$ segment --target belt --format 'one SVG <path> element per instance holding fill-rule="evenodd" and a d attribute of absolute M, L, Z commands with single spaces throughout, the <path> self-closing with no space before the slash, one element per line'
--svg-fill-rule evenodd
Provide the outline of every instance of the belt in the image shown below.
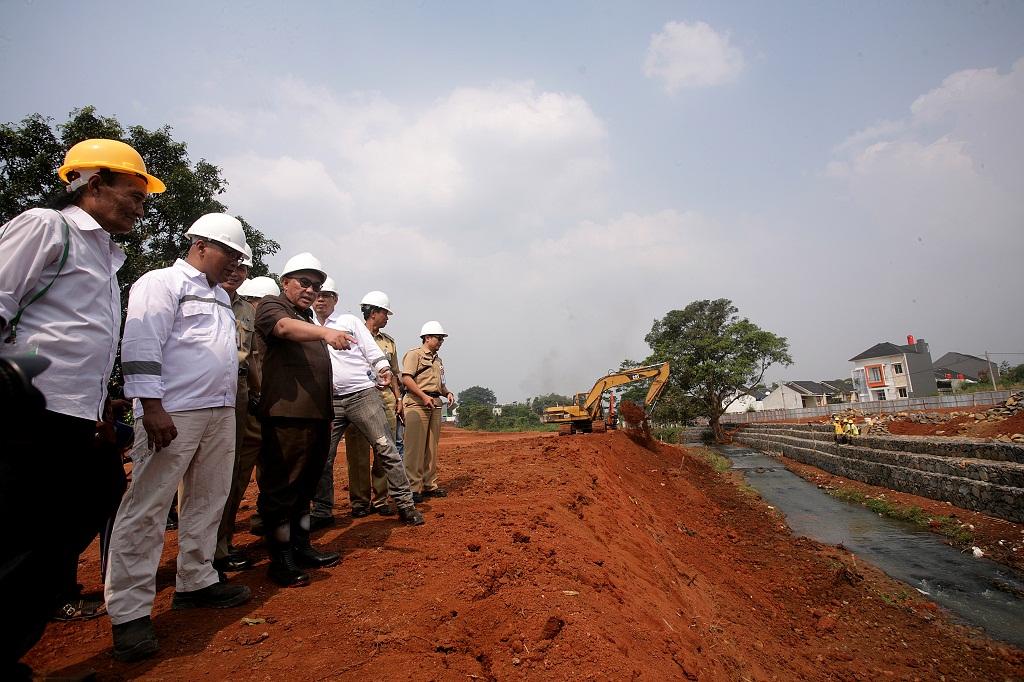
<path fill-rule="evenodd" d="M 428 396 L 436 398 L 441 397 L 442 394 L 439 392 L 423 392 Z"/>
<path fill-rule="evenodd" d="M 247 376 L 248 374 L 248 367 L 244 366 L 239 366 L 238 371 L 238 375 L 241 376 Z"/>

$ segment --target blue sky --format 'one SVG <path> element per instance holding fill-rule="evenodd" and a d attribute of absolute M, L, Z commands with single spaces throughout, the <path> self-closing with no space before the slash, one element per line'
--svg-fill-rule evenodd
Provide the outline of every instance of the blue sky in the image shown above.
<path fill-rule="evenodd" d="M 641 358 L 652 319 L 699 298 L 729 297 L 755 323 L 790 338 L 796 366 L 768 371 L 770 379 L 821 379 L 848 375 L 848 358 L 881 340 L 900 342 L 908 332 L 928 340 L 934 352 L 1024 351 L 1024 317 L 1019 314 L 1024 175 L 1024 3 L 302 3 L 167 3 L 0 3 L 0 121 L 16 121 L 34 111 L 62 120 L 72 108 L 90 104 L 128 124 L 171 125 L 193 154 L 221 166 L 231 185 L 225 202 L 284 245 L 274 267 L 299 250 L 313 250 L 342 285 L 342 308 L 354 309 L 367 289 L 385 289 L 399 311 L 390 326 L 402 347 L 412 347 L 421 322 L 439 318 L 452 334 L 444 352 L 453 386 L 488 385 L 506 402 L 550 391 L 574 393 L 626 357 Z"/>

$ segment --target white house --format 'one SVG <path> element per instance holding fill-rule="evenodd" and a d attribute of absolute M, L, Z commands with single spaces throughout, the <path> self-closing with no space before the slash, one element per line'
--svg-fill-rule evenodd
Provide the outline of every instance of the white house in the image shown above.
<path fill-rule="evenodd" d="M 762 387 L 749 392 L 741 392 L 723 400 L 723 405 L 727 414 L 742 413 L 753 411 L 760 411 L 763 407 L 763 400 L 769 395 L 769 391 Z"/>
<path fill-rule="evenodd" d="M 907 336 L 908 345 L 898 345 L 887 342 L 881 342 L 850 359 L 856 365 L 850 374 L 861 401 L 892 400 L 901 398 L 937 395 L 936 380 L 927 343 L 922 339 L 915 340 L 913 336 Z"/>

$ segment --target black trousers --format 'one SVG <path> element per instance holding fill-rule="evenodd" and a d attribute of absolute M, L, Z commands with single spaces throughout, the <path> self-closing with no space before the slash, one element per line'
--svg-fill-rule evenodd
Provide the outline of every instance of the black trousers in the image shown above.
<path fill-rule="evenodd" d="M 125 473 L 116 446 L 97 443 L 95 421 L 47 411 L 14 424 L 4 423 L 0 443 L 0 517 L 4 530 L 0 551 L 0 601 L 7 613 L 0 621 L 0 674 L 7 671 L 39 640 L 58 603 L 77 595 L 77 560 L 116 510 L 125 488 Z"/>
<path fill-rule="evenodd" d="M 330 420 L 271 417 L 262 420 L 262 441 L 259 459 L 258 483 L 259 491 L 257 506 L 266 533 L 270 538 L 276 529 L 285 524 L 294 524 L 310 511 L 310 505 L 327 458 L 330 441 Z"/>

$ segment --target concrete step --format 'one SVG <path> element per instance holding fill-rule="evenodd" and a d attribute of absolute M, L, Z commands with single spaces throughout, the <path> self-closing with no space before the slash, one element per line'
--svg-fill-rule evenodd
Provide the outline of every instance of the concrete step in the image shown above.
<path fill-rule="evenodd" d="M 1024 487 L 984 481 L 960 475 L 953 475 L 860 457 L 866 453 L 863 448 L 850 448 L 832 443 L 828 449 L 820 447 L 825 444 L 809 441 L 802 444 L 750 434 L 737 434 L 736 440 L 744 445 L 767 452 L 780 452 L 791 458 L 837 475 L 871 484 L 938 500 L 950 502 L 960 507 L 978 511 L 1019 523 L 1024 522 Z M 994 466 L 1016 469 L 1016 464 L 1003 464 Z M 1017 480 L 1014 475 L 1008 480 Z"/>
<path fill-rule="evenodd" d="M 865 435 L 853 438 L 856 445 L 873 449 L 922 454 L 958 459 L 969 459 L 1024 463 L 1024 446 L 1017 444 L 936 437 L 925 437 L 877 435 Z M 826 431 L 819 428 L 805 428 L 806 425 L 782 424 L 760 424 L 755 427 L 748 427 L 735 434 L 761 434 L 769 437 L 776 435 L 819 440 L 824 437 L 833 440 L 833 431 L 830 426 Z"/>
<path fill-rule="evenodd" d="M 860 439 L 856 439 L 854 444 L 839 444 L 830 439 L 820 439 L 816 440 L 778 434 L 749 437 L 762 443 L 781 443 L 827 453 L 832 455 L 929 472 L 938 474 L 1015 487 L 1024 488 L 1024 464 L 1008 462 L 947 457 L 872 448 L 860 445 Z"/>

